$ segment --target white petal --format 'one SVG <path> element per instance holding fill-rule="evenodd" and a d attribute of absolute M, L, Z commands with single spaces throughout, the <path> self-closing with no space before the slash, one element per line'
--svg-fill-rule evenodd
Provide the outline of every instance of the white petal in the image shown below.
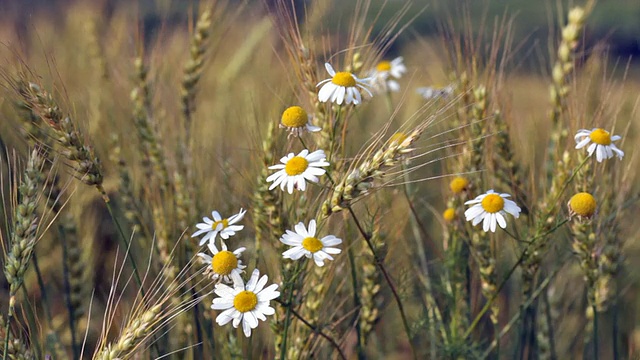
<path fill-rule="evenodd" d="M 325 68 L 327 71 L 332 77 L 336 75 L 336 73 L 332 66 L 327 62 L 326 64 L 325 62 Z"/>
<path fill-rule="evenodd" d="M 495 232 L 496 230 L 496 213 L 492 213 L 490 217 L 490 228 L 491 232 Z"/>
<path fill-rule="evenodd" d="M 485 214 L 483 221 L 483 231 L 487 232 L 489 230 L 491 223 L 491 214 L 487 213 L 488 214 Z"/>
<path fill-rule="evenodd" d="M 501 213 L 497 213 L 496 216 L 497 221 L 501 228 L 505 229 L 506 227 L 506 221 L 504 217 Z"/>

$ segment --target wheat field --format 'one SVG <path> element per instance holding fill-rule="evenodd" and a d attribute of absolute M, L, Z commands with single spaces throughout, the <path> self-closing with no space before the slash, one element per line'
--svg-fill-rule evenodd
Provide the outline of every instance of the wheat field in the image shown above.
<path fill-rule="evenodd" d="M 435 36 L 418 32 L 418 18 L 438 8 L 437 3 L 359 0 L 343 4 L 331 1 L 202 1 L 198 2 L 155 1 L 151 10 L 139 3 L 69 2 L 54 15 L 46 8 L 32 10 L 26 20 L 8 17 L 0 23 L 0 117 L 0 201 L 3 275 L 0 279 L 0 352 L 4 359 L 629 359 L 640 357 L 639 287 L 640 231 L 635 226 L 640 194 L 639 169 L 640 91 L 637 63 L 609 54 L 605 40 L 591 38 L 590 19 L 598 17 L 600 4 L 592 1 L 548 2 L 548 44 L 521 39 L 517 9 L 495 17 L 476 14 L 462 2 L 437 20 Z"/>

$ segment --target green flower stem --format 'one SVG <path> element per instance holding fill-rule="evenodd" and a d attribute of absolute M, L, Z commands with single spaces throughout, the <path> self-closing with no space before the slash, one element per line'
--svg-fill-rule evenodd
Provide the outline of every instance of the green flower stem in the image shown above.
<path fill-rule="evenodd" d="M 515 314 L 510 320 L 503 328 L 489 347 L 484 353 L 481 359 L 487 358 L 491 353 L 498 345 L 497 341 L 508 333 L 516 322 L 521 318 L 521 314 Z M 528 308 L 535 300 L 547 287 L 560 269 L 558 268 L 553 271 L 540 285 L 530 298 L 526 300 L 521 309 Z"/>
<path fill-rule="evenodd" d="M 350 267 L 351 279 L 353 290 L 353 296 L 354 306 L 356 309 L 360 309 L 362 304 L 358 295 L 358 285 L 356 267 L 352 246 L 347 246 L 348 258 Z M 357 338 L 357 342 L 356 346 L 358 359 L 361 360 L 367 359 L 366 358 L 362 344 L 362 340 L 360 322 L 357 315 L 359 311 L 355 312 L 355 326 Z"/>
<path fill-rule="evenodd" d="M 508 272 L 501 283 L 498 286 L 495 292 L 491 298 L 489 298 L 484 307 L 480 311 L 471 324 L 465 333 L 463 338 L 467 338 L 472 332 L 478 324 L 484 315 L 491 307 L 493 303 L 497 298 L 500 292 L 517 268 L 522 262 L 526 257 L 528 252 L 535 244 L 536 240 L 545 237 L 550 234 L 569 221 L 568 217 L 562 221 L 555 226 L 551 229 L 543 234 L 535 236 L 530 240 L 528 245 L 526 249 L 522 251 L 520 256 L 512 268 Z"/>
<path fill-rule="evenodd" d="M 598 333 L 598 314 L 596 304 L 592 305 L 593 317 L 593 350 L 594 354 L 593 355 L 595 360 L 599 360 L 599 354 Z"/>
<path fill-rule="evenodd" d="M 344 360 L 347 360 L 347 358 L 341 349 L 337 341 L 327 334 L 322 331 L 318 326 L 315 326 L 308 321 L 301 315 L 291 308 L 291 303 L 285 303 L 281 301 L 276 299 L 275 301 L 279 303 L 282 306 L 288 309 L 292 315 L 302 322 L 304 325 L 308 327 L 315 333 L 326 339 L 335 349 L 338 353 L 339 357 Z"/>
<path fill-rule="evenodd" d="M 294 310 L 292 308 L 291 304 L 293 299 L 294 289 L 294 281 L 298 276 L 302 268 L 302 264 L 307 262 L 298 261 L 295 266 L 290 278 L 284 280 L 286 281 L 285 285 L 289 290 L 287 302 L 288 306 L 286 307 L 285 320 L 283 332 L 282 336 L 283 338 L 281 347 L 280 352 L 280 360 L 286 360 L 287 341 L 288 333 L 291 321 L 291 316 Z"/>
<path fill-rule="evenodd" d="M 379 258 L 371 241 L 371 235 L 364 230 L 351 206 L 347 206 L 347 207 L 357 227 L 373 254 L 375 263 L 383 275 L 387 283 L 390 288 L 399 310 L 404 329 L 407 335 L 409 344 L 411 348 L 413 359 L 417 360 L 417 354 L 411 339 L 411 333 L 403 305 L 398 293 L 388 272 Z"/>

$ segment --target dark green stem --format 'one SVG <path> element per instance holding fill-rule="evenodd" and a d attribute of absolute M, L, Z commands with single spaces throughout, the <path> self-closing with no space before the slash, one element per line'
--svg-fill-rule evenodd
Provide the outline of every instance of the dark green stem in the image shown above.
<path fill-rule="evenodd" d="M 411 333 L 404 307 L 398 293 L 388 272 L 382 263 L 382 260 L 379 258 L 371 241 L 371 235 L 365 231 L 358 220 L 356 215 L 351 206 L 347 206 L 348 209 L 359 231 L 363 237 L 373 254 L 375 264 L 383 275 L 391 291 L 399 310 L 404 329 L 407 335 L 409 344 L 411 348 L 414 360 L 417 360 L 417 354 L 414 347 L 411 336 Z"/>
<path fill-rule="evenodd" d="M 463 337 L 465 339 L 469 336 L 478 324 L 484 315 L 491 307 L 493 303 L 497 298 L 500 292 L 517 268 L 520 265 L 527 255 L 529 250 L 535 245 L 535 241 L 548 235 L 569 221 L 569 219 L 565 219 L 559 223 L 551 229 L 543 234 L 538 235 L 531 239 L 526 249 L 522 251 L 521 255 L 513 266 L 508 272 L 502 281 L 497 288 L 494 294 L 491 296 L 475 318 L 465 333 Z"/>

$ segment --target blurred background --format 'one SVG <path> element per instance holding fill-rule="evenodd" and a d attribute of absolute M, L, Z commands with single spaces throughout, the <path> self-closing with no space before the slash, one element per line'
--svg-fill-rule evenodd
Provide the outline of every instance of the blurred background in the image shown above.
<path fill-rule="evenodd" d="M 421 35 L 436 35 L 441 23 L 463 5 L 467 7 L 474 25 L 479 26 L 482 21 L 490 21 L 505 14 L 515 15 L 515 43 L 523 42 L 528 46 L 548 42 L 550 24 L 558 24 L 558 19 L 554 15 L 560 5 L 554 0 L 531 1 L 527 0 L 483 0 L 475 1 L 453 0 L 419 0 L 412 3 L 419 5 L 425 4 L 426 9 L 413 22 L 412 31 L 403 35 L 395 45 L 401 46 L 417 33 Z M 19 33 L 32 24 L 33 15 L 43 14 L 52 19 L 60 22 L 69 7 L 78 3 L 92 3 L 103 8 L 107 20 L 116 8 L 128 8 L 137 12 L 144 25 L 145 33 L 152 34 L 163 25 L 180 26 L 187 21 L 189 11 L 197 5 L 198 1 L 142 0 L 137 1 L 121 0 L 1 0 L 0 5 L 0 17 L 3 23 L 10 23 Z M 599 0 L 595 9 L 589 19 L 586 36 L 588 42 L 604 42 L 613 57 L 634 58 L 637 63 L 640 53 L 640 0 Z M 408 1 L 402 0 L 393 0 L 385 2 L 373 1 L 370 16 L 377 16 L 377 9 L 383 9 L 377 23 L 380 27 Z M 357 1 L 342 1 L 334 4 L 332 12 L 337 16 L 326 17 L 340 22 L 340 14 L 350 14 Z M 274 0 L 233 0 L 239 5 L 261 6 Z M 293 0 L 298 9 L 314 0 Z M 579 1 L 562 2 L 568 7 L 573 3 L 579 4 Z M 328 28 L 332 25 L 328 23 L 324 25 Z"/>

